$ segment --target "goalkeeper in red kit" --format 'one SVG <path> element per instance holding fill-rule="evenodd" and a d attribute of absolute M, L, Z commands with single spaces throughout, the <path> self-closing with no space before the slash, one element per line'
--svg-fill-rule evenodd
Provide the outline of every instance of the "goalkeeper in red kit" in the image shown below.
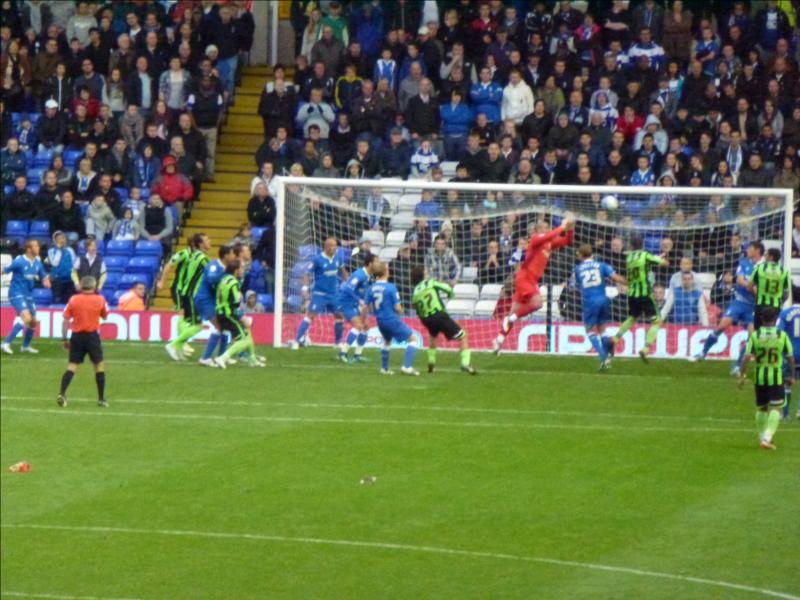
<path fill-rule="evenodd" d="M 539 220 L 529 241 L 524 258 L 515 277 L 515 287 L 510 314 L 503 319 L 501 329 L 494 343 L 494 349 L 495 355 L 499 352 L 507 336 L 517 320 L 540 309 L 543 303 L 538 284 L 543 275 L 549 261 L 552 251 L 572 244 L 574 236 L 575 219 L 571 216 L 567 215 L 560 226 L 551 230 L 550 225 L 545 218 Z"/>

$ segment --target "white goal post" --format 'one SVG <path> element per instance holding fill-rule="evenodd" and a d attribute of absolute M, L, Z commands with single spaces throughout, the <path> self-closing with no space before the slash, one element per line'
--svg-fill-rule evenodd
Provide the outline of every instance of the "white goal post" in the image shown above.
<path fill-rule="evenodd" d="M 486 184 L 420 180 L 277 177 L 274 283 L 274 345 L 281 348 L 292 340 L 309 304 L 309 262 L 330 236 L 338 240 L 337 255 L 348 268 L 357 268 L 358 249 L 371 251 L 387 264 L 400 289 L 407 320 L 424 342 L 426 337 L 409 304 L 409 264 L 426 264 L 455 286 L 455 297 L 446 304 L 451 315 L 465 323 L 474 349 L 488 350 L 513 290 L 513 275 L 523 242 L 535 223 L 543 218 L 555 225 L 568 212 L 577 216 L 575 246 L 553 252 L 541 286 L 545 307 L 522 321 L 514 340 L 509 339 L 507 350 L 521 352 L 588 353 L 590 348 L 581 326 L 579 296 L 570 283 L 578 243 L 590 243 L 598 257 L 624 273 L 624 254 L 632 237 L 643 238 L 646 250 L 669 255 L 673 264 L 655 274 L 656 294 L 671 294 L 669 283 L 680 269 L 680 256 L 693 259 L 685 262 L 708 309 L 697 316 L 671 308 L 656 344 L 655 356 L 684 357 L 696 351 L 719 318 L 729 275 L 749 242 L 759 240 L 767 246 L 780 248 L 785 266 L 790 266 L 792 217 L 797 205 L 791 189 Z M 332 345 L 332 315 L 320 314 L 308 330 L 308 341 L 316 345 Z M 711 356 L 736 357 L 742 332 L 731 331 L 732 336 L 722 336 Z M 622 355 L 633 355 L 645 341 L 643 328 L 634 328 L 624 336 Z M 441 233 L 454 260 L 449 270 L 432 256 L 434 240 Z M 609 332 L 613 332 L 624 303 L 624 289 L 608 288 L 613 314 Z M 380 342 L 376 328 L 370 328 L 370 346 Z"/>

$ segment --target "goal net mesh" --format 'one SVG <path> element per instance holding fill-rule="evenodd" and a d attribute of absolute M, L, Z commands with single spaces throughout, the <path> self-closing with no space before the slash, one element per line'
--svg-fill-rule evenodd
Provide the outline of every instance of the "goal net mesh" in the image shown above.
<path fill-rule="evenodd" d="M 660 306 L 670 300 L 670 284 L 681 285 L 680 269 L 692 272 L 692 285 L 702 292 L 706 311 L 692 311 L 673 301 L 655 347 L 655 356 L 686 356 L 697 351 L 733 297 L 733 281 L 739 261 L 751 241 L 760 240 L 782 250 L 787 231 L 785 198 L 782 194 L 760 195 L 720 189 L 714 195 L 677 193 L 667 187 L 629 188 L 613 194 L 594 188 L 566 193 L 544 187 L 508 192 L 488 185 L 481 189 L 464 189 L 459 183 L 432 190 L 425 181 L 340 182 L 334 185 L 310 179 L 305 184 L 287 183 L 285 190 L 285 229 L 283 255 L 282 317 L 279 325 L 281 346 L 294 340 L 309 303 L 313 279 L 308 269 L 328 237 L 337 240 L 337 253 L 348 270 L 359 268 L 367 251 L 389 265 L 390 279 L 397 284 L 408 323 L 426 343 L 427 337 L 411 306 L 411 270 L 417 264 L 425 265 L 430 275 L 453 285 L 455 296 L 446 302 L 447 310 L 467 329 L 472 349 L 490 349 L 501 320 L 510 309 L 516 271 L 523 257 L 527 239 L 540 219 L 556 227 L 569 211 L 578 218 L 573 246 L 553 251 L 540 286 L 545 306 L 519 322 L 503 349 L 522 352 L 588 353 L 591 349 L 581 324 L 581 298 L 574 284 L 575 251 L 580 244 L 591 244 L 596 256 L 625 276 L 625 257 L 634 236 L 643 239 L 645 250 L 665 256 L 671 265 L 653 271 L 654 294 Z M 334 343 L 333 314 L 318 314 L 301 343 L 326 346 Z M 627 314 L 626 288 L 609 286 L 606 291 L 611 303 L 611 334 Z M 733 329 L 716 344 L 712 356 L 737 356 L 743 333 Z M 643 327 L 636 327 L 624 336 L 622 355 L 633 355 L 644 343 Z M 368 347 L 382 344 L 374 319 L 370 317 Z M 440 236 L 444 241 L 437 252 L 435 240 Z"/>

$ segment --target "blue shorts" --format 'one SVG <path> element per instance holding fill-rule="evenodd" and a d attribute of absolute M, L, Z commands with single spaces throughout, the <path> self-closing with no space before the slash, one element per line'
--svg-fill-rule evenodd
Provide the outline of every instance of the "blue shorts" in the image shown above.
<path fill-rule="evenodd" d="M 606 324 L 611 321 L 609 302 L 605 301 L 601 303 L 584 304 L 582 309 L 583 317 L 583 323 L 587 329 Z"/>
<path fill-rule="evenodd" d="M 216 313 L 216 307 L 215 302 L 202 299 L 195 297 L 195 314 L 200 316 L 201 319 L 205 321 L 209 321 L 215 317 Z"/>
<path fill-rule="evenodd" d="M 340 303 L 335 304 L 335 312 L 343 315 L 346 322 L 352 321 L 354 317 L 360 316 L 361 312 L 359 305 L 351 302 Z"/>
<path fill-rule="evenodd" d="M 413 334 L 412 330 L 402 321 L 398 319 L 397 320 L 385 321 L 378 321 L 378 328 L 384 340 L 384 344 L 390 344 L 393 340 L 401 343 L 407 341 Z"/>
<path fill-rule="evenodd" d="M 24 311 L 26 310 L 30 312 L 31 316 L 35 316 L 36 312 L 35 304 L 32 297 L 17 296 L 9 299 L 18 316 Z"/>
<path fill-rule="evenodd" d="M 754 306 L 750 304 L 736 300 L 733 300 L 725 312 L 723 316 L 732 319 L 734 323 L 743 326 L 748 326 L 754 323 Z"/>
<path fill-rule="evenodd" d="M 333 313 L 337 312 L 335 299 L 328 295 L 317 292 L 313 292 L 308 307 L 308 312 L 312 314 Z"/>

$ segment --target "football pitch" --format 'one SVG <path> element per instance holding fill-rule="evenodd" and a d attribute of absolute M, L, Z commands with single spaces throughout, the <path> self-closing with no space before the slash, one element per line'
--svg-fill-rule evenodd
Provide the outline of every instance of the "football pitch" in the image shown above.
<path fill-rule="evenodd" d="M 60 409 L 54 401 L 67 356 L 58 343 L 37 340 L 41 355 L 2 356 L 2 471 L 1 597 L 126 599 L 261 598 L 489 598 L 552 599 L 595 598 L 675 599 L 800 598 L 800 422 L 783 423 L 776 436 L 777 452 L 757 449 L 752 387 L 738 391 L 725 363 L 616 360 L 609 374 L 597 374 L 597 359 L 474 354 L 479 377 L 460 374 L 456 353 L 441 353 L 435 375 L 381 377 L 378 351 L 367 351 L 369 364 L 338 365 L 332 349 L 266 350 L 267 368 L 231 367 L 224 371 L 169 361 L 159 344 L 106 344 L 108 409 L 98 408 L 91 367 L 85 364 L 70 388 L 68 408 Z M 8 473 L 7 466 L 23 459 L 33 466 L 30 473 Z M 399 371 L 400 352 L 393 352 L 392 367 Z M 419 353 L 416 367 L 424 371 L 424 353 Z"/>

